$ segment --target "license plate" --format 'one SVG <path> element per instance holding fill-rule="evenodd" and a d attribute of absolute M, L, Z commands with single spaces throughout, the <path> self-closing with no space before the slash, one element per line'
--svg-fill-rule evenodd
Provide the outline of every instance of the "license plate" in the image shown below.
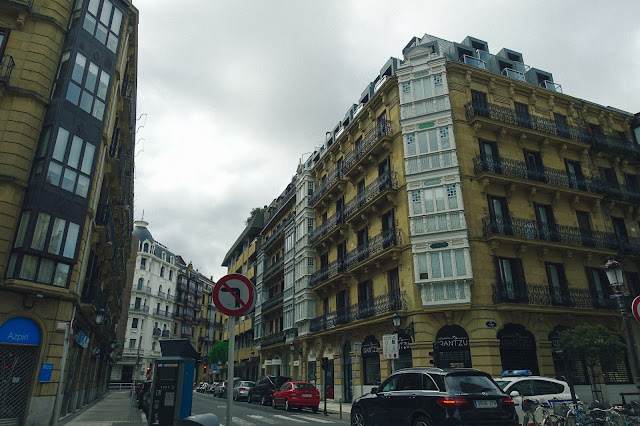
<path fill-rule="evenodd" d="M 310 394 L 302 394 L 302 397 L 312 397 L 312 395 Z"/>
<path fill-rule="evenodd" d="M 493 400 L 474 400 L 474 406 L 477 408 L 497 408 L 497 401 Z"/>

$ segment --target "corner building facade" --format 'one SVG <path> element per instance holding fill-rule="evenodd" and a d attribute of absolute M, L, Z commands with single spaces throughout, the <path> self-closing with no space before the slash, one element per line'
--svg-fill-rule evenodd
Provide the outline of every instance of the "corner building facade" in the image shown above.
<path fill-rule="evenodd" d="M 15 0 L 0 3 L 0 191 L 2 195 L 0 205 L 0 356 L 10 368 L 3 370 L 8 376 L 5 402 L 0 421 L 21 424 L 48 423 L 89 403 L 105 392 L 112 363 L 111 353 L 117 342 L 115 329 L 122 312 L 127 260 L 129 256 L 132 224 L 136 78 L 138 13 L 129 0 L 99 0 L 58 2 L 42 0 Z"/>

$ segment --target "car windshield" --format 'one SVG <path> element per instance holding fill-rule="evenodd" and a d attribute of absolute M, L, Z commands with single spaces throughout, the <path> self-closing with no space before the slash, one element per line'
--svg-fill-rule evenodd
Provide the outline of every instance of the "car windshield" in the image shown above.
<path fill-rule="evenodd" d="M 242 381 L 239 386 L 244 387 L 249 387 L 253 386 L 254 382 L 248 381 Z"/>
<path fill-rule="evenodd" d="M 447 375 L 445 381 L 447 388 L 454 393 L 472 394 L 477 393 L 485 393 L 493 395 L 498 395 L 503 394 L 502 389 L 498 388 L 494 382 L 486 376 L 480 375 L 459 375 L 455 374 L 453 375 Z"/>
<path fill-rule="evenodd" d="M 316 389 L 314 385 L 310 383 L 295 383 L 294 386 L 295 389 L 306 390 L 314 390 Z"/>
<path fill-rule="evenodd" d="M 281 386 L 283 384 L 289 381 L 291 381 L 291 378 L 282 376 L 278 376 L 274 378 L 274 386 L 277 388 Z"/>
<path fill-rule="evenodd" d="M 495 381 L 501 389 L 505 389 L 508 385 L 510 382 L 511 381 L 501 380 L 495 380 Z"/>

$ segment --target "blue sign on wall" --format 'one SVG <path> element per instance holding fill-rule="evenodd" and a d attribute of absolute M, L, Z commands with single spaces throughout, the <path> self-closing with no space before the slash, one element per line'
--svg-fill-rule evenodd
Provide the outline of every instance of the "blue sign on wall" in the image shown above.
<path fill-rule="evenodd" d="M 494 321 L 487 321 L 486 324 L 486 326 L 490 328 L 494 328 L 497 327 L 497 323 Z"/>
<path fill-rule="evenodd" d="M 40 382 L 50 382 L 51 380 L 52 373 L 53 367 L 53 363 L 42 363 L 40 372 L 39 381 Z"/>
<path fill-rule="evenodd" d="M 16 317 L 6 321 L 0 328 L 0 343 L 6 343 L 30 345 L 40 345 L 40 330 L 37 324 L 33 320 L 22 317 Z"/>

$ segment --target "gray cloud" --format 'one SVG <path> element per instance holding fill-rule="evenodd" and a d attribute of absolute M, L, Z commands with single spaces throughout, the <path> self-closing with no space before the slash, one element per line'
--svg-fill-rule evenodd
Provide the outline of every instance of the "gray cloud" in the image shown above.
<path fill-rule="evenodd" d="M 282 191 L 293 175 L 300 156 L 322 143 L 326 131 L 331 130 L 390 56 L 401 57 L 401 50 L 412 37 L 427 33 L 460 42 L 467 34 L 487 41 L 493 54 L 503 46 L 523 53 L 526 64 L 552 72 L 567 94 L 637 113 L 640 96 L 640 31 L 637 24 L 640 3 L 635 0 L 610 1 L 541 1 L 530 3 L 497 0 L 445 2 L 403 1 L 312 1 L 308 0 L 250 1 L 198 1 L 134 0 L 140 12 L 139 43 L 138 114 L 146 114 L 146 121 L 137 134 L 135 217 L 148 219 L 153 236 L 204 273 L 217 279 L 227 272 L 220 265 L 226 252 L 244 228 L 244 221 L 253 207 L 266 205 Z"/>

